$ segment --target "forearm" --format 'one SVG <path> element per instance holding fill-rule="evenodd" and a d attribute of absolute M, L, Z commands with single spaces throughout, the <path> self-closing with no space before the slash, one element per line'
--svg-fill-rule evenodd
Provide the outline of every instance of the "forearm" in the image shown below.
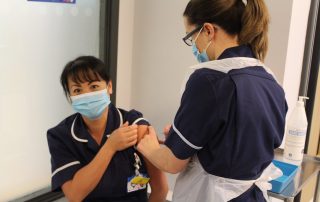
<path fill-rule="evenodd" d="M 66 187 L 63 186 L 63 190 L 65 194 L 69 201 L 82 201 L 97 185 L 101 179 L 113 156 L 115 152 L 110 150 L 105 144 L 92 161 L 87 165 L 79 170 L 74 176 L 70 183 L 65 185 Z"/>
<path fill-rule="evenodd" d="M 166 172 L 170 173 L 175 174 L 183 170 L 189 160 L 190 159 L 182 160 L 178 160 L 171 151 L 168 147 L 164 146 L 161 147 L 153 151 L 148 154 L 146 154 L 147 159 L 155 166 L 159 169 Z"/>
<path fill-rule="evenodd" d="M 166 145 L 162 146 L 162 147 L 159 145 L 157 136 L 153 127 L 149 126 L 151 127 L 148 127 L 149 132 L 140 142 L 137 147 L 138 151 L 144 155 L 154 166 L 163 171 L 171 173 L 177 173 L 183 170 L 186 166 L 189 161 L 190 158 L 184 159 L 178 159 Z"/>

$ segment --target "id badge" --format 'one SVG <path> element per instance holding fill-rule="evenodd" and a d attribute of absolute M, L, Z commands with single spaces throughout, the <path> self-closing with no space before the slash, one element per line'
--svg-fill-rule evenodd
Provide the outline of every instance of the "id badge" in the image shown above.
<path fill-rule="evenodd" d="M 147 186 L 148 181 L 149 183 L 150 178 L 143 174 L 141 174 L 137 176 L 136 175 L 128 178 L 127 187 L 127 191 L 128 193 L 136 191 L 145 189 Z"/>

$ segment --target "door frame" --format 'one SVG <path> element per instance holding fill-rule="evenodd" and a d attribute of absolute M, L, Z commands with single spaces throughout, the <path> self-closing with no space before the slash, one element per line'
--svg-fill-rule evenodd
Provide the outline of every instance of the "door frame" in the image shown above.
<path fill-rule="evenodd" d="M 112 81 L 113 93 L 111 97 L 111 102 L 116 105 L 117 75 L 118 41 L 118 37 L 119 15 L 119 0 L 100 0 L 100 29 L 99 56 L 102 61 L 104 61 L 107 67 L 107 71 Z"/>

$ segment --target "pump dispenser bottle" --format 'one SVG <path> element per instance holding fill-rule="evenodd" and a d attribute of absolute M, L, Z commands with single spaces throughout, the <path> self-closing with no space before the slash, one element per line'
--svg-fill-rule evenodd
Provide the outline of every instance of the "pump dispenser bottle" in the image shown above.
<path fill-rule="evenodd" d="M 305 110 L 304 99 L 308 99 L 308 97 L 299 96 L 299 98 L 293 111 L 288 121 L 287 126 L 285 141 L 284 154 L 285 159 L 292 161 L 299 164 L 302 160 L 303 158 L 306 135 L 308 124 L 308 123 Z"/>

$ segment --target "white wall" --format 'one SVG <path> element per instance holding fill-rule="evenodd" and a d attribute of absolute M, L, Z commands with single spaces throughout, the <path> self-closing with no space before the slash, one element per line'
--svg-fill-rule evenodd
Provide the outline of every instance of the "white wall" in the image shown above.
<path fill-rule="evenodd" d="M 50 158 L 47 145 L 46 134 L 47 129 L 54 126 L 71 113 L 71 109 L 64 96 L 59 81 L 61 71 L 66 62 L 80 55 L 87 54 L 98 56 L 99 44 L 99 0 L 77 0 L 76 5 L 48 3 L 29 2 L 25 0 L 2 0 L 0 8 L 0 65 L 1 69 L 0 78 L 0 186 L 0 201 L 7 201 L 40 189 L 49 186 L 51 173 Z"/>
<path fill-rule="evenodd" d="M 182 15 L 185 5 L 189 1 L 185 0 L 174 1 L 170 0 L 137 0 L 135 6 L 134 43 L 132 81 L 132 105 L 145 113 L 145 115 L 156 127 L 158 131 L 162 131 L 162 127 L 173 120 L 176 111 L 179 105 L 180 99 L 180 91 L 181 83 L 184 77 L 184 73 L 190 65 L 196 62 L 192 54 L 191 48 L 185 45 L 182 39 L 185 35 L 185 32 L 183 24 Z"/>
<path fill-rule="evenodd" d="M 298 0 L 293 0 L 292 15 L 290 23 L 290 30 L 288 36 L 288 50 L 286 55 L 285 72 L 284 71 L 283 87 L 286 93 L 286 96 L 289 108 L 287 119 L 290 116 L 298 98 L 301 76 L 302 67 L 306 33 L 309 12 L 310 8 L 311 0 L 306 0 L 302 1 Z"/>
<path fill-rule="evenodd" d="M 293 1 L 291 0 L 279 1 L 269 0 L 265 0 L 266 5 L 269 9 L 270 18 L 269 37 L 269 50 L 265 62 L 268 67 L 270 67 L 275 74 L 279 82 L 283 83 L 284 74 L 284 70 L 286 62 L 286 58 L 288 47 L 288 41 L 289 41 L 288 37 L 289 33 L 292 7 Z"/>
<path fill-rule="evenodd" d="M 118 51 L 117 74 L 117 96 L 116 98 L 117 106 L 122 108 L 127 109 L 131 108 L 131 92 L 132 70 L 133 51 L 134 27 L 134 1 L 130 0 L 121 0 L 119 7 L 119 18 L 118 41 Z"/>
<path fill-rule="evenodd" d="M 266 65 L 270 67 L 275 73 L 279 81 L 282 85 L 285 91 L 288 107 L 287 120 L 289 118 L 298 98 L 300 83 L 303 59 L 306 33 L 311 0 L 307 0 L 303 1 L 297 0 L 278 1 L 266 0 L 266 3 L 269 8 L 271 20 L 270 27 L 270 48 L 266 60 Z M 284 140 L 281 147 L 282 149 L 284 146 Z"/>

